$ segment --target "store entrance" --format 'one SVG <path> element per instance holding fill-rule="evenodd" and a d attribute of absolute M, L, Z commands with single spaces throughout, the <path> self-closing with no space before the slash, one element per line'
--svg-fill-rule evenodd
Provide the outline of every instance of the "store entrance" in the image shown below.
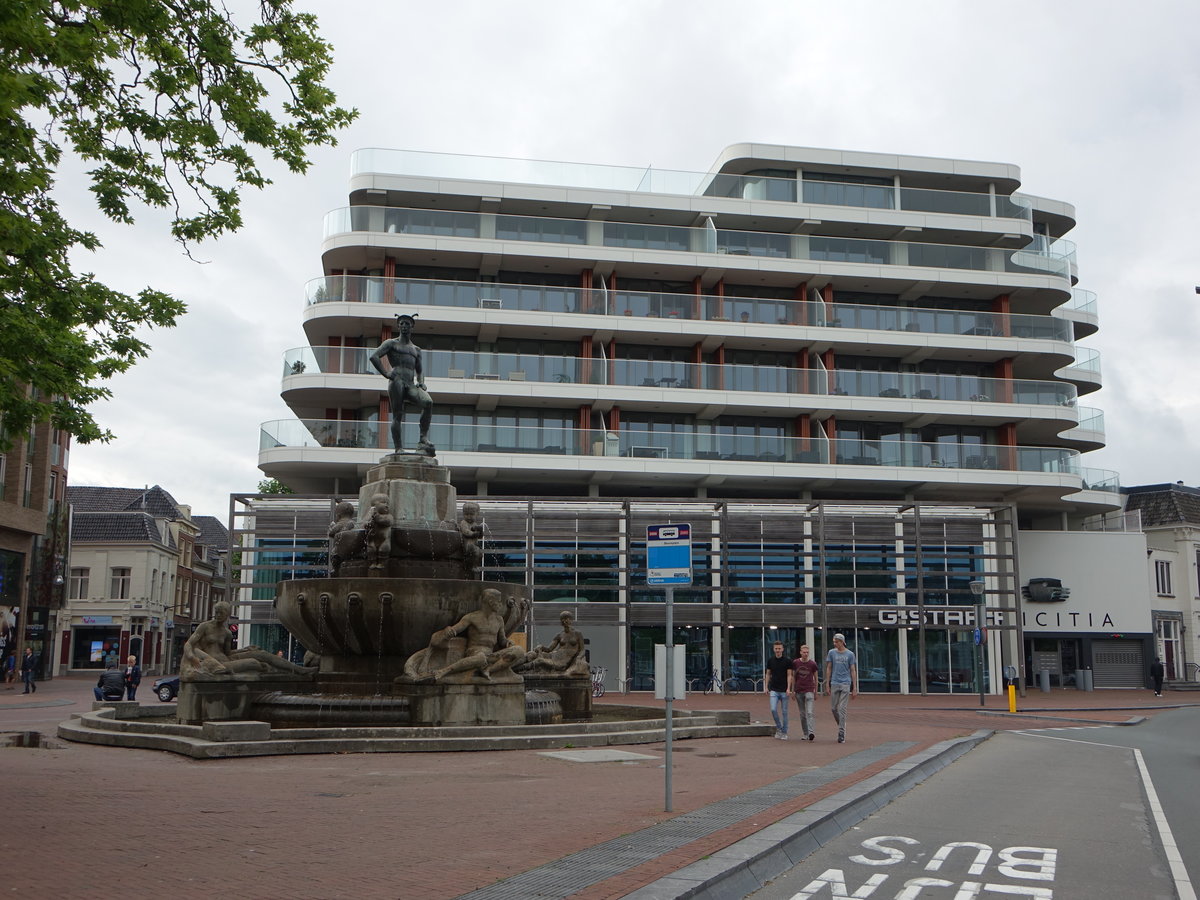
<path fill-rule="evenodd" d="M 1075 686 L 1075 673 L 1081 666 L 1081 644 L 1079 639 L 1039 638 L 1025 639 L 1025 653 L 1027 688 L 1036 689 L 1039 685 L 1039 673 L 1044 670 L 1049 671 L 1049 681 L 1052 688 Z"/>

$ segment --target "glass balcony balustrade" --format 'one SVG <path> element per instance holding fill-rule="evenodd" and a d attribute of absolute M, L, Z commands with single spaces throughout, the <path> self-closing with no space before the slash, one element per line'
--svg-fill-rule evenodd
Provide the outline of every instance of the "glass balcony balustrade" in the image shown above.
<path fill-rule="evenodd" d="M 352 157 L 352 174 L 390 174 L 441 179 L 514 183 L 646 193 L 695 195 L 743 199 L 898 210 L 1032 221 L 1031 203 L 1020 195 L 1005 195 L 847 182 L 805 181 L 787 177 L 669 170 L 650 167 L 632 167 L 368 148 L 356 151 Z"/>
<path fill-rule="evenodd" d="M 1069 342 L 1073 339 L 1071 323 L 1055 316 L 1007 314 L 988 312 L 823 302 L 628 291 L 498 283 L 464 282 L 344 275 L 333 275 L 311 280 L 306 284 L 306 303 L 349 302 L 476 308 L 733 322 L 750 325 L 799 325 L 952 335 L 1007 336 Z"/>
<path fill-rule="evenodd" d="M 1025 248 L 1017 249 L 730 230 L 716 228 L 672 226 L 375 206 L 354 206 L 331 210 L 324 219 L 324 238 L 360 233 L 523 241 L 785 259 L 1029 274 L 1048 274 L 1070 279 L 1073 261 L 1063 248 L 1070 242 L 1035 241 Z"/>
<path fill-rule="evenodd" d="M 1078 407 L 1079 418 L 1078 429 L 1096 432 L 1103 434 L 1105 430 L 1104 414 L 1102 410 L 1096 408 L 1084 407 Z"/>
<path fill-rule="evenodd" d="M 1022 404 L 1048 406 L 1073 406 L 1078 398 L 1075 386 L 1066 383 L 924 373 L 803 369 L 764 365 L 732 364 L 723 365 L 631 359 L 609 359 L 431 350 L 424 353 L 424 376 L 431 377 L 583 384 L 720 391 L 892 398 Z M 284 356 L 283 375 L 375 373 L 368 360 L 375 348 L 305 347 L 288 350 Z"/>
<path fill-rule="evenodd" d="M 1092 315 L 1096 315 L 1098 310 L 1097 297 L 1096 293 L 1091 291 L 1077 288 L 1072 288 L 1072 298 L 1064 305 L 1063 309 L 1080 312 Z"/>
<path fill-rule="evenodd" d="M 1101 353 L 1096 349 L 1076 345 L 1075 350 L 1075 362 L 1066 368 L 1066 371 L 1075 371 L 1097 377 L 1101 376 Z"/>
<path fill-rule="evenodd" d="M 1080 473 L 1084 483 L 1084 488 L 1089 490 L 1106 492 L 1115 494 L 1120 492 L 1120 484 L 1119 475 L 1116 471 L 1088 468 L 1082 468 Z"/>
<path fill-rule="evenodd" d="M 698 432 L 633 427 L 614 432 L 579 429 L 568 425 L 454 424 L 434 421 L 429 434 L 439 453 L 455 452 L 620 457 L 631 459 L 658 459 L 913 468 L 948 468 L 966 470 L 1072 474 L 1081 476 L 1080 453 L 1069 449 L 917 440 L 828 440 L 821 436 L 798 438 L 739 429 Z M 261 426 L 260 450 L 319 447 L 381 449 L 387 433 L 381 434 L 378 421 L 352 422 L 318 419 L 268 421 Z M 1096 483 L 1108 484 L 1116 475 L 1106 472 Z"/>

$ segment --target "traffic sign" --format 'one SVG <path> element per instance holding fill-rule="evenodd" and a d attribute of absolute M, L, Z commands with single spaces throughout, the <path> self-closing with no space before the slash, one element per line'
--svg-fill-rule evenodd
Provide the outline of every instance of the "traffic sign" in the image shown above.
<path fill-rule="evenodd" d="M 690 524 L 669 524 L 647 526 L 647 585 L 691 585 L 692 579 Z"/>

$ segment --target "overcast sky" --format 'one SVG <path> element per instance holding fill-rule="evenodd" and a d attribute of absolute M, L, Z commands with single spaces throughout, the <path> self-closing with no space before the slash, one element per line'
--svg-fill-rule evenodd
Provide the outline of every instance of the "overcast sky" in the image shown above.
<path fill-rule="evenodd" d="M 274 186 L 246 198 L 244 230 L 198 249 L 201 266 L 184 258 L 153 215 L 128 228 L 102 221 L 72 178 L 63 177 L 60 201 L 72 222 L 94 228 L 107 246 L 83 266 L 131 293 L 149 284 L 186 300 L 190 310 L 176 329 L 151 333 L 152 355 L 112 382 L 116 397 L 94 411 L 118 436 L 110 445 L 74 446 L 68 475 L 73 484 L 121 486 L 160 484 L 197 513 L 226 517 L 229 492 L 255 490 L 260 422 L 293 417 L 279 396 L 283 351 L 305 344 L 301 324 L 304 282 L 319 275 L 322 215 L 346 203 L 350 153 L 361 147 L 383 147 L 705 171 L 725 145 L 746 141 L 997 161 L 1019 165 L 1025 192 L 1075 204 L 1080 287 L 1098 293 L 1102 331 L 1082 343 L 1101 352 L 1105 388 L 1081 402 L 1105 410 L 1108 448 L 1085 456 L 1085 466 L 1118 470 L 1123 484 L 1177 481 L 1200 485 L 1200 402 L 1196 389 L 1200 223 L 1200 5 L 1191 0 L 1135 4 L 1088 0 L 1047 2 L 716 2 L 712 0 L 393 3 L 309 0 L 337 54 L 330 86 L 362 115 L 333 148 L 320 150 L 308 176 L 276 173 Z"/>

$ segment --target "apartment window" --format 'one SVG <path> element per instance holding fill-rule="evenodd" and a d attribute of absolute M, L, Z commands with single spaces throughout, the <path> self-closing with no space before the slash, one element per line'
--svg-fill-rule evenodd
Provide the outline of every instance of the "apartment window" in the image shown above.
<path fill-rule="evenodd" d="M 129 599 L 131 582 L 131 569 L 127 567 L 112 567 L 111 572 L 110 599 Z"/>
<path fill-rule="evenodd" d="M 1172 595 L 1171 572 L 1171 561 L 1161 560 L 1155 561 L 1155 572 L 1156 590 L 1159 595 Z"/>
<path fill-rule="evenodd" d="M 24 468 L 23 491 L 23 498 L 22 505 L 26 507 L 32 507 L 33 503 L 32 491 L 33 471 L 33 464 L 27 463 Z"/>
<path fill-rule="evenodd" d="M 90 569 L 80 567 L 78 568 L 72 568 L 70 572 L 69 599 L 86 599 L 89 591 Z"/>

